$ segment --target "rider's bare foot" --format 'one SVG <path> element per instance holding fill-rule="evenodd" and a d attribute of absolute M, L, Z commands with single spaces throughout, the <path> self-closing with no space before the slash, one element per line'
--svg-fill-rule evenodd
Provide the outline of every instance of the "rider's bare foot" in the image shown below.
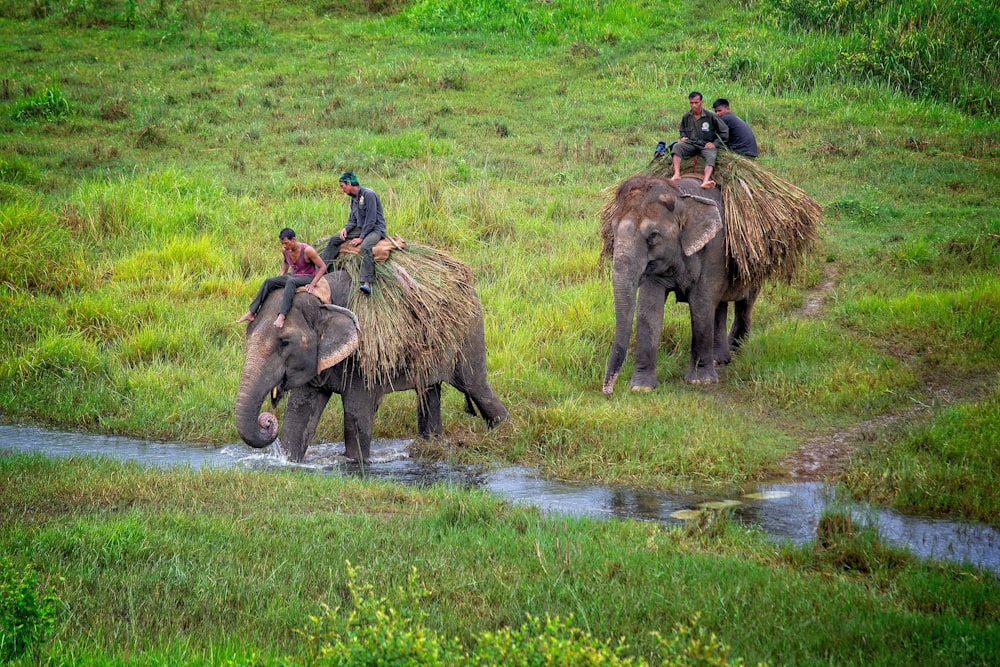
<path fill-rule="evenodd" d="M 711 189 L 716 187 L 716 182 L 713 180 L 707 180 L 709 181 L 705 181 L 701 184 L 701 188 L 706 189 Z"/>
<path fill-rule="evenodd" d="M 254 320 L 255 316 L 252 312 L 248 311 L 248 312 L 234 322 L 236 323 L 251 322 Z"/>
<path fill-rule="evenodd" d="M 285 315 L 283 314 L 279 314 L 274 323 L 275 328 L 282 328 L 285 320 Z"/>
<path fill-rule="evenodd" d="M 672 181 L 676 181 L 680 180 L 681 177 L 680 174 L 673 174 L 670 180 Z"/>

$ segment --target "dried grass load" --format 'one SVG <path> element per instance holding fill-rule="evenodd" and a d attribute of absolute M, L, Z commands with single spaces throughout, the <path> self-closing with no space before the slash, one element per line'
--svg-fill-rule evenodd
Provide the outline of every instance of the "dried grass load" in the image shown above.
<path fill-rule="evenodd" d="M 408 243 L 406 249 L 393 251 L 387 261 L 374 263 L 376 276 L 371 296 L 352 289 L 348 305 L 358 318 L 361 329 L 359 351 L 346 362 L 358 365 L 369 386 L 390 381 L 392 377 L 405 371 L 416 379 L 418 388 L 427 386 L 426 381 L 444 360 L 453 360 L 463 344 L 471 323 L 480 316 L 481 307 L 474 291 L 472 273 L 467 265 L 432 247 Z M 361 255 L 341 253 L 334 261 L 329 270 L 342 269 L 350 275 L 355 286 L 360 284 Z"/>

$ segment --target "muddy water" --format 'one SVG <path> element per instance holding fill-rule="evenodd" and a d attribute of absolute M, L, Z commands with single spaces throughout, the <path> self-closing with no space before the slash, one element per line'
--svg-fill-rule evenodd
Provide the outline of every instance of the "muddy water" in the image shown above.
<path fill-rule="evenodd" d="M 492 469 L 410 459 L 407 440 L 387 440 L 373 442 L 373 460 L 364 467 L 344 460 L 342 443 L 311 446 L 305 464 L 289 463 L 276 446 L 256 451 L 238 443 L 221 447 L 143 441 L 127 438 L 51 431 L 37 428 L 0 425 L 0 455 L 4 451 L 36 452 L 51 456 L 99 456 L 162 467 L 185 465 L 195 467 L 244 467 L 263 471 L 287 468 L 310 470 L 328 474 L 358 475 L 416 485 L 447 484 L 485 489 L 513 503 L 531 505 L 553 514 L 644 520 L 668 524 L 681 524 L 682 518 L 705 503 L 731 503 L 733 515 L 743 523 L 760 528 L 773 539 L 801 544 L 813 539 L 820 516 L 826 510 L 850 511 L 855 524 L 875 526 L 886 543 L 905 548 L 921 557 L 973 564 L 1000 574 L 1000 530 L 984 525 L 900 514 L 888 509 L 839 501 L 821 482 L 761 484 L 722 495 L 659 492 L 539 479 L 530 469 L 515 467 Z"/>

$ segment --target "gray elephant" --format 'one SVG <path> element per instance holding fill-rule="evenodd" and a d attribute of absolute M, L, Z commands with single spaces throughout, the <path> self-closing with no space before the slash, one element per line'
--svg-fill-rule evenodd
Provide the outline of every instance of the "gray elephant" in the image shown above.
<path fill-rule="evenodd" d="M 699 178 L 685 177 L 676 182 L 660 176 L 635 176 L 619 186 L 607 216 L 613 236 L 612 269 L 616 324 L 614 341 L 603 386 L 604 393 L 610 395 L 623 365 L 631 338 L 633 317 L 636 321 L 635 368 L 629 386 L 636 391 L 657 388 L 656 360 L 661 335 L 666 297 L 673 292 L 677 301 L 689 304 L 692 334 L 690 363 L 684 380 L 700 385 L 718 382 L 716 364 L 726 364 L 750 332 L 752 312 L 761 285 L 739 280 L 726 253 L 722 199 L 718 189 L 701 189 Z M 735 314 L 731 330 L 726 334 L 728 303 L 733 301 Z"/>
<path fill-rule="evenodd" d="M 235 408 L 236 427 L 243 441 L 256 449 L 270 445 L 279 433 L 277 416 L 259 409 L 269 396 L 274 404 L 288 391 L 288 397 L 280 443 L 292 460 L 302 461 L 315 433 L 321 414 L 333 393 L 342 395 L 345 455 L 354 460 L 369 459 L 373 418 L 385 393 L 415 388 L 418 394 L 418 433 L 423 437 L 442 434 L 440 395 L 442 382 L 448 382 L 466 395 L 466 410 L 475 415 L 475 408 L 491 428 L 508 418 L 508 412 L 487 382 L 485 343 L 481 308 L 476 300 L 478 315 L 460 335 L 460 348 L 432 360 L 431 372 L 422 371 L 419 380 L 406 369 L 376 380 L 365 376 L 351 357 L 358 348 L 361 337 L 357 317 L 343 306 L 321 304 L 316 295 L 298 293 L 281 329 L 272 325 L 279 307 L 280 293 L 272 293 L 246 331 L 246 356 Z M 346 271 L 335 271 L 322 278 L 330 284 L 332 303 L 347 305 L 353 282 Z"/>

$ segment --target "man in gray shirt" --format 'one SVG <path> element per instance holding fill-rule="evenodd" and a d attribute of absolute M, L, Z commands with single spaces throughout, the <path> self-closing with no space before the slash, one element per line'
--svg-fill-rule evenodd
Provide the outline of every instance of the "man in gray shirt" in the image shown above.
<path fill-rule="evenodd" d="M 328 263 L 338 256 L 342 244 L 346 242 L 359 247 L 362 258 L 360 291 L 367 295 L 371 295 L 371 284 L 374 280 L 374 259 L 373 248 L 381 239 L 386 237 L 386 224 L 380 198 L 373 190 L 361 186 L 355 174 L 349 171 L 343 173 L 339 180 L 340 189 L 351 198 L 349 217 L 343 229 L 336 236 L 332 237 L 321 257 Z"/>
<path fill-rule="evenodd" d="M 735 114 L 731 112 L 729 102 L 724 98 L 718 98 L 713 104 L 714 113 L 728 126 L 730 138 L 727 145 L 730 150 L 752 159 L 758 157 L 758 146 L 754 133 L 747 123 Z"/>

